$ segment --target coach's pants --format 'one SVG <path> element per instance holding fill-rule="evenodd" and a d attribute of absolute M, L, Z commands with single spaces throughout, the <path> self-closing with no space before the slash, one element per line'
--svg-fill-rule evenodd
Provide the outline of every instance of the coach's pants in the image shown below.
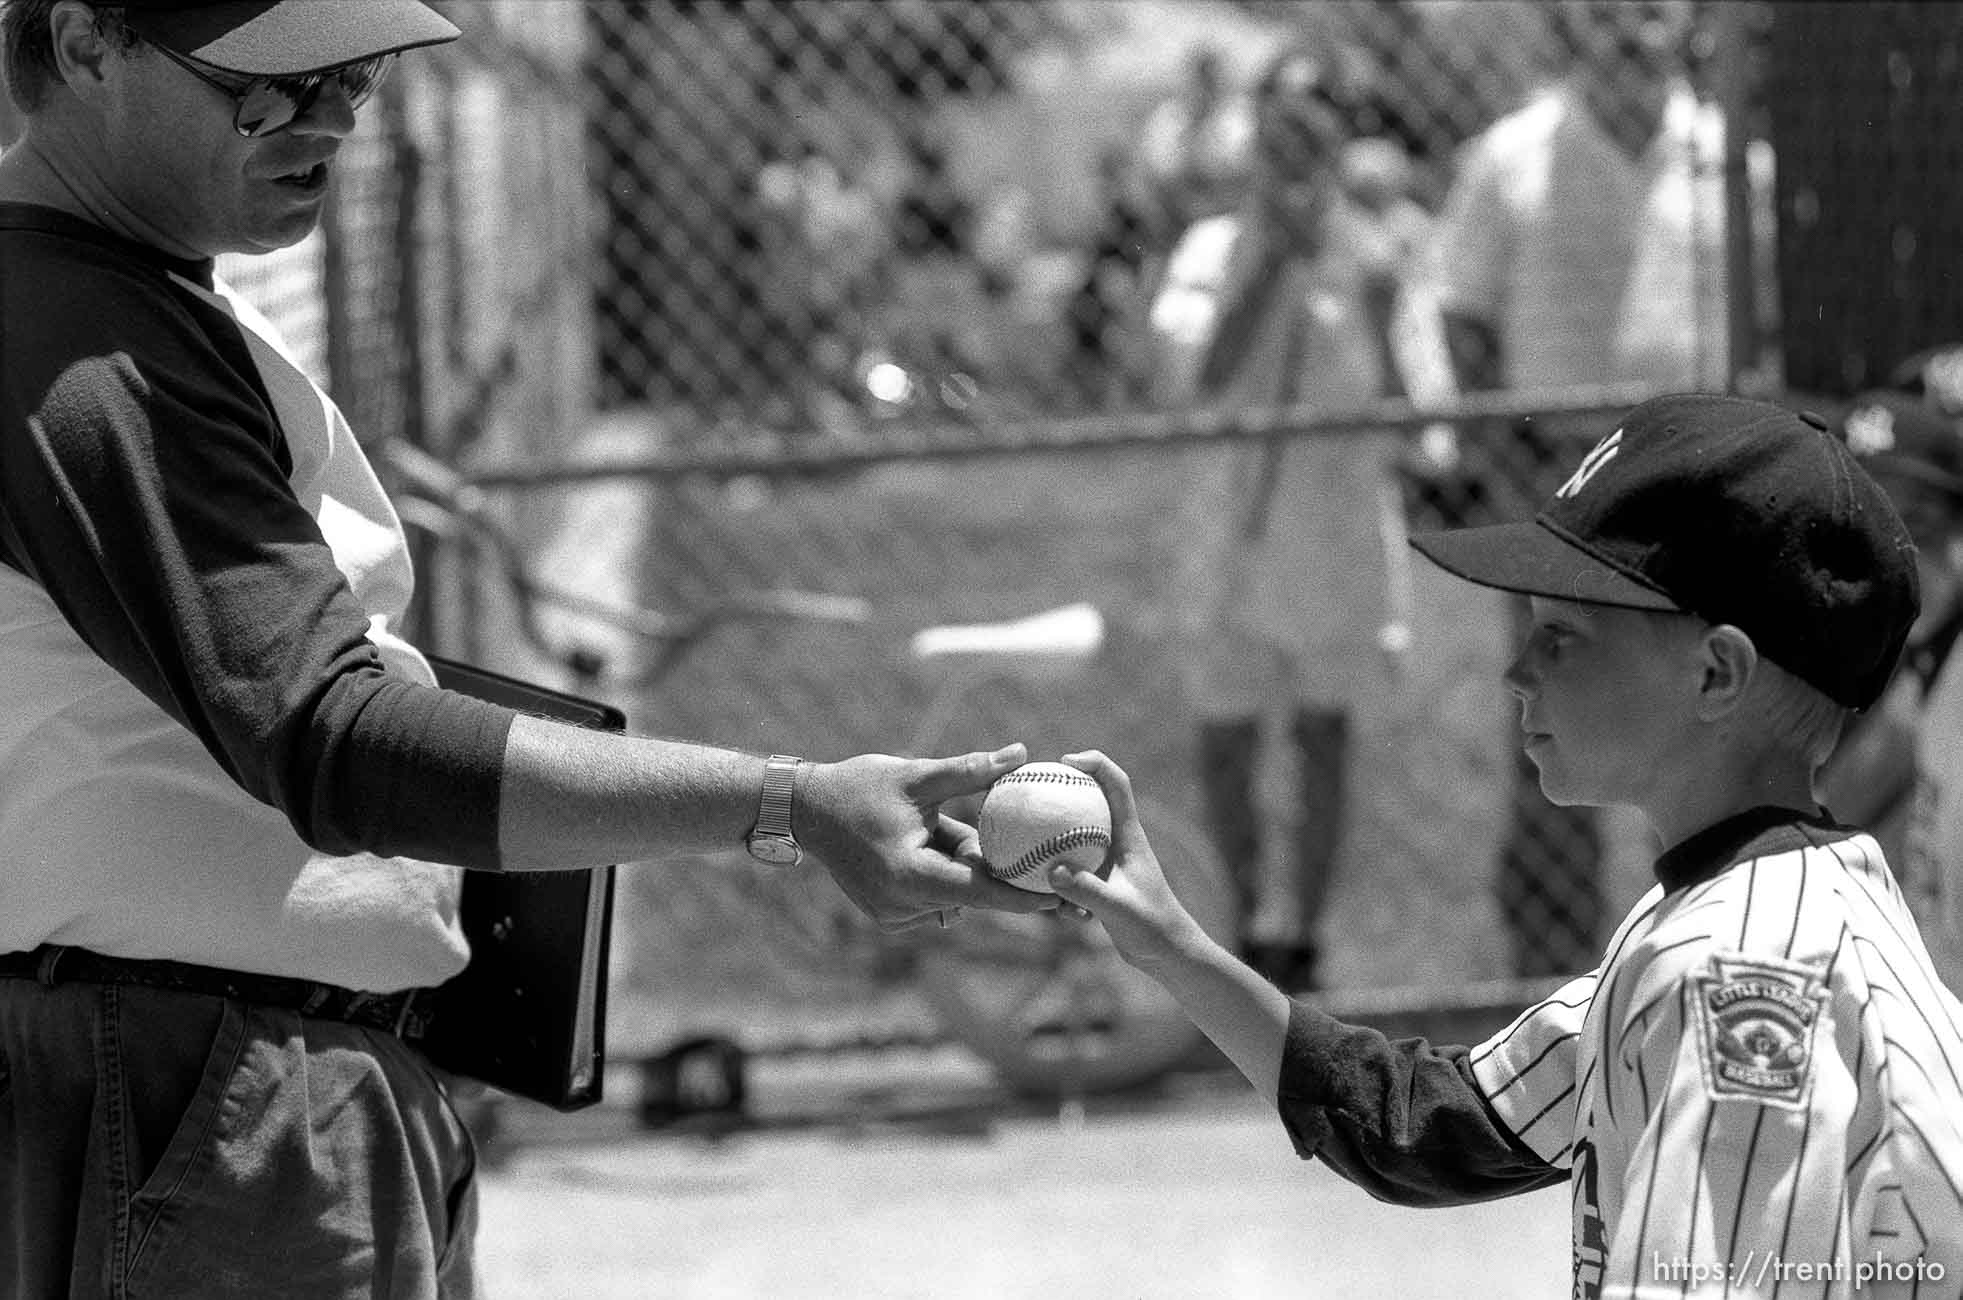
<path fill-rule="evenodd" d="M 43 984 L 0 978 L 0 1294 L 25 1300 L 268 1297 L 337 1300 L 346 1297 L 464 1298 L 473 1295 L 471 1249 L 476 1213 L 471 1140 L 431 1069 L 415 1049 L 387 1033 L 193 993 L 84 983 Z"/>

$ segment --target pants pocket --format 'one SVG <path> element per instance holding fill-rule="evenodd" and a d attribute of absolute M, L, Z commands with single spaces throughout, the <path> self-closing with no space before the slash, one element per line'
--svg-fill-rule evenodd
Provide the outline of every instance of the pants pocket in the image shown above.
<path fill-rule="evenodd" d="M 104 988 L 104 1032 L 110 1035 L 110 1049 L 101 1056 L 104 1093 L 117 1108 L 115 1124 L 124 1189 L 131 1196 L 141 1195 L 168 1155 L 195 1141 L 185 1131 L 201 1098 L 221 1088 L 235 1066 L 243 1014 L 220 998 L 161 991 L 137 986 L 109 986 Z"/>
<path fill-rule="evenodd" d="M 460 1133 L 449 1132 L 440 1094 L 408 1046 L 381 1033 L 270 1008 L 229 1005 L 196 1094 L 153 1173 L 133 1199 L 125 1300 L 192 1295 L 207 1297 L 307 1296 L 309 1300 L 428 1300 L 439 1293 L 440 1257 L 454 1212 L 468 1229 L 471 1209 Z M 471 1294 L 467 1256 L 454 1262 L 440 1284 L 444 1296 Z"/>
<path fill-rule="evenodd" d="M 129 1194 L 126 1262 L 140 1258 L 147 1243 L 167 1219 L 176 1197 L 202 1176 L 229 1091 L 240 1065 L 247 1028 L 248 1010 L 228 1000 L 192 998 L 140 989 L 114 989 L 117 1013 L 112 1019 L 117 1043 L 115 1088 L 107 1095 L 120 1096 L 121 1138 Z M 156 999 L 180 999 L 178 1006 L 152 1004 Z"/>

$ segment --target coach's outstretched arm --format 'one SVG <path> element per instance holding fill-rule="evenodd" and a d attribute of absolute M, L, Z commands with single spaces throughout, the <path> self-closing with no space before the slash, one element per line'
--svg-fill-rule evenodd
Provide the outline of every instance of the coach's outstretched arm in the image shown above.
<path fill-rule="evenodd" d="M 611 736 L 530 717 L 518 717 L 508 735 L 499 806 L 500 857 L 507 871 L 643 860 L 679 852 L 741 845 L 757 819 L 766 760 L 741 752 L 665 740 Z M 792 830 L 806 852 L 823 864 L 851 900 L 886 930 L 927 922 L 939 911 L 971 905 L 1026 913 L 1055 905 L 1050 900 L 989 878 L 971 828 L 939 812 L 946 799 L 981 791 L 1027 757 L 1021 744 L 994 751 L 931 760 L 864 755 L 833 763 L 804 762 L 797 781 Z"/>
<path fill-rule="evenodd" d="M 1568 1171 L 1543 1161 L 1504 1127 L 1473 1082 L 1462 1047 L 1433 1048 L 1421 1038 L 1392 1042 L 1376 1030 L 1349 1025 L 1282 993 L 1207 935 L 1175 896 L 1145 836 L 1125 772 L 1100 752 L 1064 757 L 1097 779 L 1112 809 L 1113 841 L 1105 868 L 1096 874 L 1055 867 L 1050 879 L 1058 895 L 1101 921 L 1124 960 L 1158 980 L 1279 1113 L 1300 1156 L 1318 1159 L 1380 1199 L 1411 1205 L 1446 1205 L 1513 1194 L 1564 1180 Z"/>

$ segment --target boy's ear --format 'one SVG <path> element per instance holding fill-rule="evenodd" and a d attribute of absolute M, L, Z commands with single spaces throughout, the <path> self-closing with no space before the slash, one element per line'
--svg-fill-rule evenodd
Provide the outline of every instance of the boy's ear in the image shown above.
<path fill-rule="evenodd" d="M 1756 675 L 1759 658 L 1755 645 L 1747 634 L 1732 624 L 1716 624 L 1705 629 L 1697 644 L 1697 665 L 1700 672 L 1698 715 L 1706 721 L 1714 720 L 1736 709 Z"/>

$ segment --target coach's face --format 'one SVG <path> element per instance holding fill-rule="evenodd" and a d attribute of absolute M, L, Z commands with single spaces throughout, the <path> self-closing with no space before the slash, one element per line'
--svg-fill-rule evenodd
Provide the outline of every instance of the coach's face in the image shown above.
<path fill-rule="evenodd" d="M 320 219 L 335 155 L 355 124 L 355 114 L 338 82 L 331 79 L 313 103 L 288 126 L 261 138 L 243 138 L 233 126 L 236 103 L 228 94 L 141 42 L 125 54 L 111 54 L 102 61 L 102 79 L 91 103 L 101 125 L 106 187 L 125 210 L 109 214 L 141 241 L 184 257 L 207 257 L 226 252 L 264 252 L 298 243 L 314 230 Z"/>

